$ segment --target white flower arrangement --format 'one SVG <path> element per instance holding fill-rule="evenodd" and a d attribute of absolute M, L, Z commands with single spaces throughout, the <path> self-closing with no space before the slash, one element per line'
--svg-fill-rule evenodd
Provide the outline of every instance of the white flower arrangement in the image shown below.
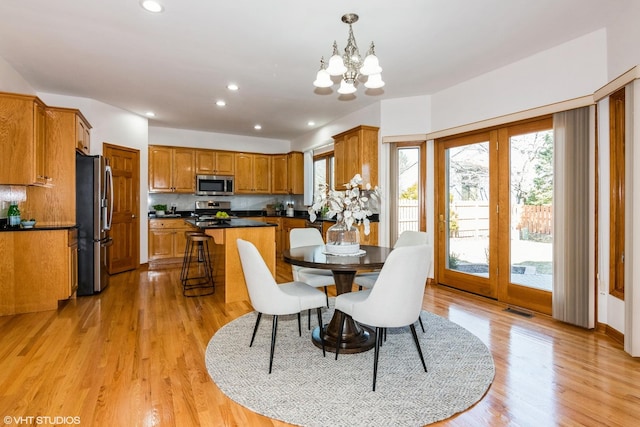
<path fill-rule="evenodd" d="M 356 174 L 344 187 L 346 187 L 346 191 L 331 190 L 326 183 L 319 185 L 319 191 L 316 193 L 313 205 L 308 208 L 311 222 L 316 220 L 318 211 L 328 209 L 325 216 L 329 218 L 337 217 L 337 221 L 344 221 L 347 227 L 351 227 L 355 223 L 364 225 L 364 232 L 366 236 L 370 233 L 369 218 L 373 213 L 369 205 L 370 200 L 379 200 L 379 190 L 377 186 L 373 189 L 368 182 L 363 188 L 361 188 L 363 181 L 360 174 Z"/>

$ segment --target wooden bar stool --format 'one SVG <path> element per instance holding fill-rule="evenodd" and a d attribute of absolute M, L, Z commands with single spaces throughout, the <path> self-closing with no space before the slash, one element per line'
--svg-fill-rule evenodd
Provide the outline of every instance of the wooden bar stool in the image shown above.
<path fill-rule="evenodd" d="M 213 268 L 209 246 L 209 242 L 212 241 L 212 237 L 201 232 L 185 231 L 186 239 L 186 245 L 181 274 L 181 281 L 183 288 L 183 295 L 189 297 L 210 295 L 214 293 L 214 282 L 212 272 Z"/>

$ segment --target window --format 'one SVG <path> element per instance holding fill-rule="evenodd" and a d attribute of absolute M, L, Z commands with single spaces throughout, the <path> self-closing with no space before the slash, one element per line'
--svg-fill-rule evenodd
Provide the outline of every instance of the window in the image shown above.
<path fill-rule="evenodd" d="M 609 285 L 610 289 L 610 294 L 624 300 L 625 281 L 624 275 L 625 221 L 625 87 L 610 95 L 609 111 L 610 149 L 610 269 Z"/>
<path fill-rule="evenodd" d="M 328 184 L 333 189 L 335 184 L 334 171 L 334 155 L 332 151 L 328 153 L 324 153 L 320 155 L 314 156 L 313 171 L 313 175 L 314 177 L 313 182 L 314 194 L 320 184 Z"/>

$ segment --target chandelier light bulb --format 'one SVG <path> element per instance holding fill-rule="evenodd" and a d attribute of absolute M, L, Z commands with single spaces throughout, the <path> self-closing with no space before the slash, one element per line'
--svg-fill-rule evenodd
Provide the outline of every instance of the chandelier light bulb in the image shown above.
<path fill-rule="evenodd" d="M 383 87 L 386 83 L 382 80 L 380 72 L 375 74 L 373 74 L 369 75 L 367 80 L 364 85 L 366 86 L 364 87 L 371 89 L 375 89 Z"/>
<path fill-rule="evenodd" d="M 356 90 L 356 89 L 353 82 L 352 81 L 348 81 L 343 79 L 337 92 L 341 94 L 351 94 L 357 91 Z"/>
<path fill-rule="evenodd" d="M 382 68 L 380 67 L 378 59 L 375 55 L 373 42 L 370 48 L 370 49 L 366 56 L 361 69 L 360 68 L 360 73 L 364 75 L 379 74 L 382 72 Z"/>
<path fill-rule="evenodd" d="M 320 69 L 317 73 L 316 79 L 313 83 L 315 87 L 321 88 L 325 88 L 330 87 L 333 85 L 333 81 L 331 79 L 330 75 L 327 71 L 326 69 Z"/>
<path fill-rule="evenodd" d="M 338 53 L 337 43 L 334 40 L 333 47 L 333 53 L 329 61 L 329 64 L 327 70 L 330 75 L 335 76 L 341 75 L 347 71 L 347 67 L 345 66 L 343 58 Z"/>

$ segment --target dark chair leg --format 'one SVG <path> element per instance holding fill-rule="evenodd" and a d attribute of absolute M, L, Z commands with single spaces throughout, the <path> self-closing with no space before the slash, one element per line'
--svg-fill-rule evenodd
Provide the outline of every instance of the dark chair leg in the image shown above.
<path fill-rule="evenodd" d="M 423 333 L 425 333 L 425 329 L 421 318 L 420 315 L 418 319 Z"/>
<path fill-rule="evenodd" d="M 327 286 L 324 286 L 324 290 L 326 299 L 326 306 L 328 309 L 329 305 L 328 292 Z"/>
<path fill-rule="evenodd" d="M 250 344 L 250 348 L 251 347 L 254 341 L 260 320 L 261 320 L 262 313 L 258 312 L 258 314 L 254 328 Z"/>
<path fill-rule="evenodd" d="M 311 325 L 310 321 L 311 311 L 312 310 L 308 309 L 308 330 L 310 330 L 310 323 Z"/>
<path fill-rule="evenodd" d="M 272 365 L 274 353 L 276 338 L 278 316 L 274 314 L 273 319 L 272 333 L 271 342 L 270 358 L 269 367 L 269 375 L 272 371 Z"/>
<path fill-rule="evenodd" d="M 424 359 L 423 354 L 420 347 L 415 327 L 412 323 L 410 326 L 414 341 L 416 346 L 425 372 L 427 372 L 427 368 Z"/>
<path fill-rule="evenodd" d="M 299 311 L 297 314 L 298 326 L 299 332 L 299 336 L 301 336 L 301 314 Z"/>
<path fill-rule="evenodd" d="M 344 327 L 345 315 L 343 312 L 340 312 L 340 324 L 337 343 L 336 345 L 336 349 L 335 360 L 337 360 L 339 351 L 341 344 L 342 336 Z"/>
<path fill-rule="evenodd" d="M 372 391 L 375 391 L 377 375 L 378 360 L 380 344 L 383 333 L 383 328 L 380 328 L 376 327 L 376 332 L 375 330 L 376 336 L 375 342 L 374 359 L 373 382 L 373 386 Z"/>
<path fill-rule="evenodd" d="M 317 314 L 319 327 L 319 332 L 321 340 L 323 353 L 323 357 L 327 356 L 326 355 L 325 348 L 325 344 L 323 335 L 323 330 L 322 317 L 321 310 L 318 306 L 317 310 Z"/>

